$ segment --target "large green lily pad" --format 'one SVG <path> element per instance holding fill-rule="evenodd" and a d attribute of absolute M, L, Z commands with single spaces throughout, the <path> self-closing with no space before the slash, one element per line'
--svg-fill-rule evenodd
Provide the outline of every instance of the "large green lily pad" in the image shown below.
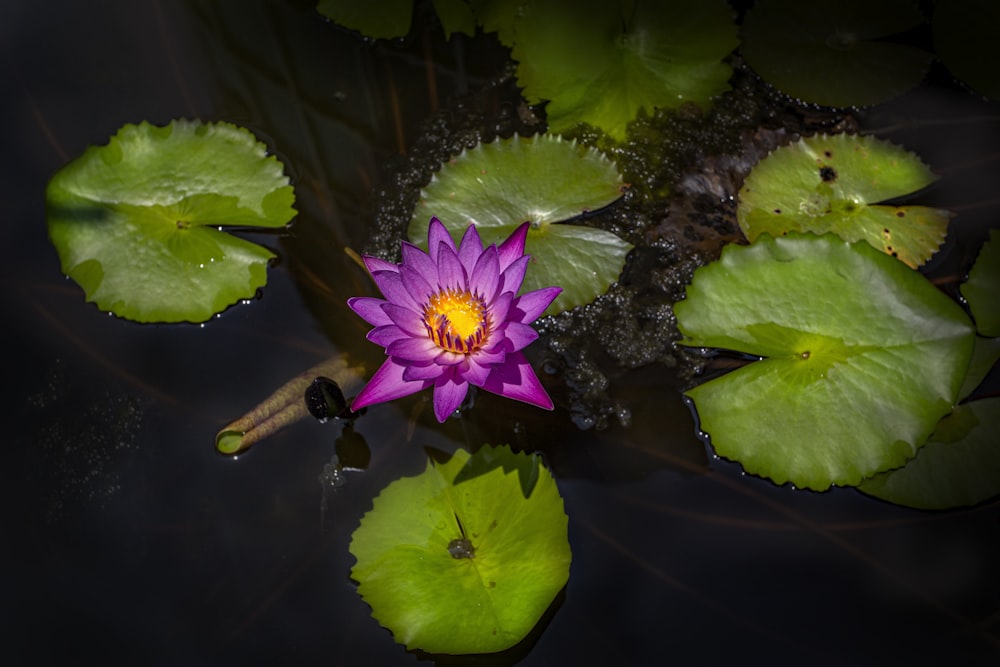
<path fill-rule="evenodd" d="M 883 473 L 862 482 L 858 487 L 863 492 L 897 504 L 923 509 L 945 509 L 977 504 L 1000 494 L 1000 398 L 993 397 L 974 401 L 958 406 L 953 413 L 943 418 L 927 444 L 902 468 Z"/>
<path fill-rule="evenodd" d="M 793 233 L 777 239 L 764 235 L 750 246 L 727 246 L 719 261 L 698 269 L 683 301 L 674 308 L 685 345 L 732 350 L 764 358 L 688 391 L 717 454 L 740 462 L 748 472 L 820 491 L 834 485 L 856 485 L 864 478 L 904 464 L 927 439 L 940 419 L 952 409 L 969 362 L 975 338 L 972 324 L 961 308 L 916 272 L 864 243 L 850 244 L 833 235 L 817 236 Z"/>
<path fill-rule="evenodd" d="M 526 5 L 513 30 L 515 43 L 511 54 L 518 61 L 517 78 L 529 103 L 547 100 L 546 113 L 550 131 L 561 133 L 582 122 L 596 126 L 618 141 L 625 139 L 626 126 L 642 110 L 651 115 L 656 108 L 676 109 L 688 101 L 705 107 L 713 97 L 727 90 L 732 68 L 722 60 L 739 44 L 730 6 L 719 0 L 692 2 L 685 0 L 635 0 L 631 2 L 609 2 L 605 0 L 581 0 L 570 3 L 560 0 L 534 0 Z"/>
<path fill-rule="evenodd" d="M 523 292 L 556 285 L 564 289 L 545 313 L 552 314 L 590 302 L 608 289 L 620 274 L 631 245 L 611 233 L 594 228 L 553 223 L 604 207 L 622 196 L 623 180 L 612 162 L 598 151 L 549 134 L 527 138 L 515 137 L 480 145 L 461 154 L 445 164 L 423 191 L 407 233 L 411 241 L 425 246 L 430 217 L 437 216 L 457 240 L 471 223 L 476 225 L 484 243 L 500 243 L 524 221 L 533 222 L 526 241 L 526 253 L 533 257 L 523 285 Z"/>
<path fill-rule="evenodd" d="M 46 194 L 49 234 L 60 256 L 63 271 L 81 285 L 88 299 L 102 309 L 139 322 L 202 322 L 240 300 L 251 298 L 267 282 L 266 269 L 273 252 L 220 230 L 222 225 L 275 228 L 285 225 L 294 215 L 294 194 L 282 166 L 250 132 L 230 124 L 178 120 L 162 128 L 145 123 L 124 126 L 105 146 L 91 147 L 51 178 Z"/>
<path fill-rule="evenodd" d="M 990 232 L 990 238 L 983 246 L 966 282 L 961 287 L 961 291 L 968 303 L 976 322 L 978 332 L 985 336 L 1000 336 L 1000 231 L 995 229 Z"/>
<path fill-rule="evenodd" d="M 938 249 L 945 237 L 950 213 L 944 210 L 920 206 L 890 206 L 879 202 L 909 194 L 928 186 L 937 178 L 919 158 L 897 145 L 872 137 L 838 134 L 812 136 L 776 150 L 759 162 L 747 177 L 739 194 L 738 221 L 747 238 L 753 241 L 762 232 L 777 237 L 789 231 L 804 231 L 819 234 L 833 232 L 848 241 L 864 240 L 914 268 L 922 264 Z"/>
<path fill-rule="evenodd" d="M 840 0 L 832 3 L 819 0 L 758 0 L 745 18 L 741 34 L 741 51 L 749 65 L 767 81 L 786 94 L 804 101 L 835 107 L 865 106 L 891 99 L 918 85 L 928 70 L 933 59 L 933 54 L 908 45 L 882 39 L 913 29 L 925 20 L 913 0 Z"/>
<path fill-rule="evenodd" d="M 371 607 L 373 616 L 409 649 L 452 654 L 489 653 L 512 647 L 527 635 L 568 580 L 571 555 L 567 537 L 568 519 L 552 475 L 534 457 L 512 453 L 508 447 L 484 448 L 474 455 L 460 450 L 445 464 L 430 462 L 422 474 L 393 482 L 374 500 L 374 506 L 354 533 L 350 548 L 357 561 L 351 575 L 359 584 L 359 593 Z"/>

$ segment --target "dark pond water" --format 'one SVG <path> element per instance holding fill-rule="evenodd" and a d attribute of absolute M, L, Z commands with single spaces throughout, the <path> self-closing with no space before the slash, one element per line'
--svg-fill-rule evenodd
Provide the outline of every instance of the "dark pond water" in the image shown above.
<path fill-rule="evenodd" d="M 293 375 L 340 351 L 377 364 L 377 351 L 362 340 L 365 327 L 342 303 L 368 286 L 342 249 L 364 245 L 383 164 L 412 142 L 420 122 L 448 95 L 483 84 L 501 52 L 494 46 L 465 43 L 461 51 L 431 40 L 400 47 L 363 45 L 314 16 L 308 2 L 191 2 L 30 3 L 21 0 L 0 8 L 0 58 L 6 93 L 0 114 L 5 156 L 0 191 L 4 205 L 4 351 L 4 562 L 0 611 L 4 664 L 408 664 L 429 658 L 405 652 L 370 616 L 349 578 L 351 533 L 377 493 L 391 481 L 423 469 L 426 445 L 447 450 L 508 437 L 472 419 L 438 425 L 411 417 L 419 400 L 374 407 L 355 427 L 371 450 L 371 465 L 323 500 L 318 477 L 331 458 L 341 426 L 305 420 L 234 460 L 214 454 L 213 434 Z M 997 664 L 1000 659 L 1000 505 L 934 514 L 894 507 L 842 488 L 818 495 L 774 486 L 707 455 L 670 373 L 654 370 L 632 377 L 622 393 L 636 397 L 635 427 L 580 432 L 563 409 L 541 416 L 484 398 L 475 409 L 520 424 L 521 444 L 545 449 L 565 499 L 574 559 L 569 583 L 540 632 L 510 653 L 472 662 L 503 664 L 705 664 L 809 662 L 813 664 Z M 61 273 L 46 233 L 42 193 L 50 174 L 90 144 L 102 143 L 126 122 L 164 123 L 175 117 L 220 118 L 250 127 L 276 149 L 295 179 L 300 215 L 288 235 L 263 238 L 281 257 L 261 300 L 232 309 L 205 326 L 140 326 L 98 313 Z M 936 270 L 945 275 L 1000 217 L 1000 111 L 959 91 L 925 88 L 881 109 L 866 121 L 915 151 L 947 176 L 936 197 L 962 211 L 955 242 Z M 428 53 L 440 62 L 432 74 L 424 63 Z"/>

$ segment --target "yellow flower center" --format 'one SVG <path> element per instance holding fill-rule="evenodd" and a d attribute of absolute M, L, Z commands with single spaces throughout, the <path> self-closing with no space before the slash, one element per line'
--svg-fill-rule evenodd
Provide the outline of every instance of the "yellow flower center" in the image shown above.
<path fill-rule="evenodd" d="M 448 289 L 434 294 L 424 309 L 423 320 L 429 336 L 439 347 L 452 352 L 468 354 L 476 350 L 486 339 L 489 327 L 487 310 L 481 299 L 468 292 Z"/>

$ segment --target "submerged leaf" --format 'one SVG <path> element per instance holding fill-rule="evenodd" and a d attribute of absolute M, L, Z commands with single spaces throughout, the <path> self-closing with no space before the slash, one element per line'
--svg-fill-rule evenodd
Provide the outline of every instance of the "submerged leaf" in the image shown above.
<path fill-rule="evenodd" d="M 82 156 L 62 168 L 50 181 L 46 194 L 49 234 L 60 256 L 63 271 L 82 286 L 89 301 L 120 316 L 142 322 L 201 322 L 240 300 L 250 298 L 266 283 L 266 264 L 274 255 L 269 250 L 219 230 L 220 225 L 280 228 L 294 216 L 294 194 L 282 166 L 249 131 L 227 123 L 208 124 L 179 120 L 161 128 L 146 123 L 124 126 L 105 146 L 89 147 Z"/>
<path fill-rule="evenodd" d="M 933 182 L 937 178 L 919 158 L 897 145 L 871 137 L 839 134 L 811 136 L 776 150 L 758 163 L 747 177 L 740 191 L 737 214 L 740 226 L 751 243 L 762 232 L 777 237 L 789 231 L 802 231 L 820 234 L 832 232 L 848 241 L 862 240 L 913 267 L 923 264 L 943 242 L 950 214 L 946 211 L 920 206 L 890 206 L 877 203 L 917 191 Z"/>
<path fill-rule="evenodd" d="M 888 100 L 916 86 L 923 79 L 933 59 L 933 54 L 904 44 L 878 40 L 915 28 L 925 20 L 912 0 L 843 0 L 833 3 L 816 0 L 758 0 L 745 18 L 741 34 L 741 51 L 749 65 L 764 79 L 786 94 L 804 101 L 835 107 L 864 106 Z"/>
<path fill-rule="evenodd" d="M 901 468 L 880 474 L 861 483 L 858 487 L 863 492 L 897 504 L 923 509 L 943 509 L 974 505 L 1000 494 L 1000 439 L 996 438 L 1000 430 L 1000 398 L 987 398 L 963 404 L 941 420 L 929 442 L 918 451 L 915 458 Z"/>
<path fill-rule="evenodd" d="M 968 303 L 980 334 L 993 337 L 1000 336 L 1000 231 L 995 229 L 991 231 L 989 240 L 984 244 L 966 282 L 961 287 L 961 291 Z"/>
<path fill-rule="evenodd" d="M 412 242 L 425 245 L 430 217 L 437 216 L 457 240 L 470 223 L 475 225 L 485 243 L 500 243 L 524 221 L 533 222 L 526 241 L 526 253 L 533 257 L 522 288 L 523 292 L 550 286 L 560 286 L 564 290 L 545 313 L 552 314 L 589 302 L 604 292 L 619 277 L 631 245 L 608 232 L 588 227 L 550 224 L 607 206 L 621 196 L 623 184 L 614 164 L 598 151 L 548 134 L 529 138 L 515 137 L 481 145 L 460 154 L 443 166 L 423 192 L 407 233 Z"/>
<path fill-rule="evenodd" d="M 571 556 L 567 535 L 568 521 L 552 475 L 533 457 L 512 453 L 508 447 L 484 448 L 473 456 L 460 450 L 446 463 L 436 465 L 432 460 L 422 474 L 393 482 L 379 495 L 353 535 L 350 550 L 358 561 L 351 571 L 362 597 L 371 606 L 374 617 L 408 648 L 437 653 L 465 654 L 497 652 L 513 646 L 528 634 L 568 579 Z M 524 477 L 533 480 L 526 495 Z"/>
<path fill-rule="evenodd" d="M 684 345 L 728 349 L 765 358 L 690 390 L 703 430 L 709 433 L 717 454 L 740 462 L 748 472 L 818 490 L 836 485 L 854 485 L 878 472 L 903 465 L 927 439 L 940 418 L 951 410 L 968 366 L 975 336 L 966 313 L 919 274 L 863 243 L 848 244 L 836 237 L 792 234 L 777 240 L 765 235 L 749 246 L 728 245 L 719 261 L 698 269 L 683 301 L 674 306 Z"/>
<path fill-rule="evenodd" d="M 723 1 L 691 2 L 684 0 L 617 2 L 590 0 L 568 3 L 561 0 L 535 0 L 528 5 L 513 31 L 515 42 L 512 55 L 519 62 L 517 77 L 529 102 L 549 101 L 545 111 L 551 132 L 561 133 L 584 121 L 599 128 L 617 140 L 624 140 L 626 126 L 642 110 L 651 115 L 656 108 L 676 109 L 688 101 L 705 107 L 713 97 L 727 90 L 732 68 L 722 61 L 738 44 L 731 8 Z"/>

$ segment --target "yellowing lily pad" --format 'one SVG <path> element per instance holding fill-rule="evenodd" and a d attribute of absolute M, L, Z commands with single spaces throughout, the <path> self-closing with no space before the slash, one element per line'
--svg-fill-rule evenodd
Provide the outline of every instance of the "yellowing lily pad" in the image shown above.
<path fill-rule="evenodd" d="M 1000 231 L 993 229 L 990 234 L 989 240 L 984 244 L 966 282 L 961 287 L 961 291 L 968 303 L 980 334 L 993 337 L 1000 336 Z"/>
<path fill-rule="evenodd" d="M 928 70 L 933 59 L 933 54 L 902 43 L 896 43 L 883 39 L 915 28 L 925 20 L 913 0 L 839 0 L 835 3 L 816 0 L 758 0 L 746 15 L 741 34 L 741 51 L 747 62 L 761 77 L 786 94 L 804 101 L 835 107 L 865 106 L 891 99 L 918 85 Z"/>
<path fill-rule="evenodd" d="M 919 158 L 897 145 L 872 137 L 838 134 L 812 136 L 776 150 L 759 162 L 748 175 L 740 191 L 737 215 L 742 230 L 751 242 L 763 233 L 778 237 L 792 230 L 821 234 L 831 232 L 848 241 L 862 240 L 913 267 L 921 265 L 939 248 L 945 237 L 950 213 L 944 210 L 920 206 L 892 206 L 878 203 L 920 190 L 937 178 Z"/>
<path fill-rule="evenodd" d="M 430 462 L 422 474 L 393 482 L 374 500 L 374 506 L 354 533 L 349 549 L 358 561 L 352 570 L 360 594 L 371 607 L 373 616 L 408 648 L 447 654 L 491 653 L 512 647 L 527 635 L 568 580 L 571 555 L 567 537 L 568 521 L 554 480 L 535 455 L 513 454 L 508 447 L 484 448 L 472 456 L 460 450 L 445 464 Z"/>
<path fill-rule="evenodd" d="M 102 309 L 139 322 L 202 322 L 240 300 L 250 298 L 267 282 L 266 269 L 273 252 L 220 230 L 223 225 L 276 228 L 284 225 L 294 217 L 294 193 L 280 163 L 249 131 L 230 124 L 177 120 L 162 128 L 145 123 L 125 126 L 104 146 L 91 147 L 51 179 L 46 194 L 49 235 L 59 254 L 63 271 L 83 287 L 87 298 Z"/>
<path fill-rule="evenodd" d="M 526 241 L 526 253 L 533 257 L 523 285 L 523 292 L 558 285 L 564 290 L 545 313 L 553 314 L 591 301 L 601 294 L 619 277 L 631 245 L 609 232 L 594 228 L 554 223 L 605 207 L 623 194 L 622 178 L 612 162 L 598 151 L 551 135 L 541 135 L 529 138 L 518 137 L 482 144 L 459 155 L 444 165 L 423 191 L 407 233 L 412 242 L 425 244 L 430 217 L 437 216 L 456 239 L 460 238 L 469 224 L 475 224 L 485 243 L 500 243 L 524 221 L 533 222 Z"/>
<path fill-rule="evenodd" d="M 970 361 L 975 337 L 972 324 L 961 308 L 916 272 L 864 243 L 850 244 L 833 235 L 816 236 L 794 233 L 778 239 L 765 235 L 749 246 L 728 245 L 719 261 L 697 269 L 685 300 L 674 306 L 684 345 L 735 350 L 764 358 L 686 392 L 695 402 L 701 426 L 719 455 L 740 462 L 748 472 L 819 491 L 834 485 L 856 485 L 864 478 L 904 464 L 924 444 L 940 419 L 952 409 Z"/>
<path fill-rule="evenodd" d="M 727 90 L 731 69 L 723 60 L 739 43 L 730 6 L 720 0 L 693 2 L 686 0 L 635 0 L 627 3 L 602 0 L 534 0 L 526 5 L 513 29 L 513 58 L 518 61 L 517 78 L 531 104 L 547 100 L 546 113 L 550 131 L 560 133 L 582 122 L 598 127 L 616 140 L 624 140 L 626 126 L 642 110 L 651 115 L 656 108 L 676 109 L 688 101 L 705 107 L 713 97 Z"/>

